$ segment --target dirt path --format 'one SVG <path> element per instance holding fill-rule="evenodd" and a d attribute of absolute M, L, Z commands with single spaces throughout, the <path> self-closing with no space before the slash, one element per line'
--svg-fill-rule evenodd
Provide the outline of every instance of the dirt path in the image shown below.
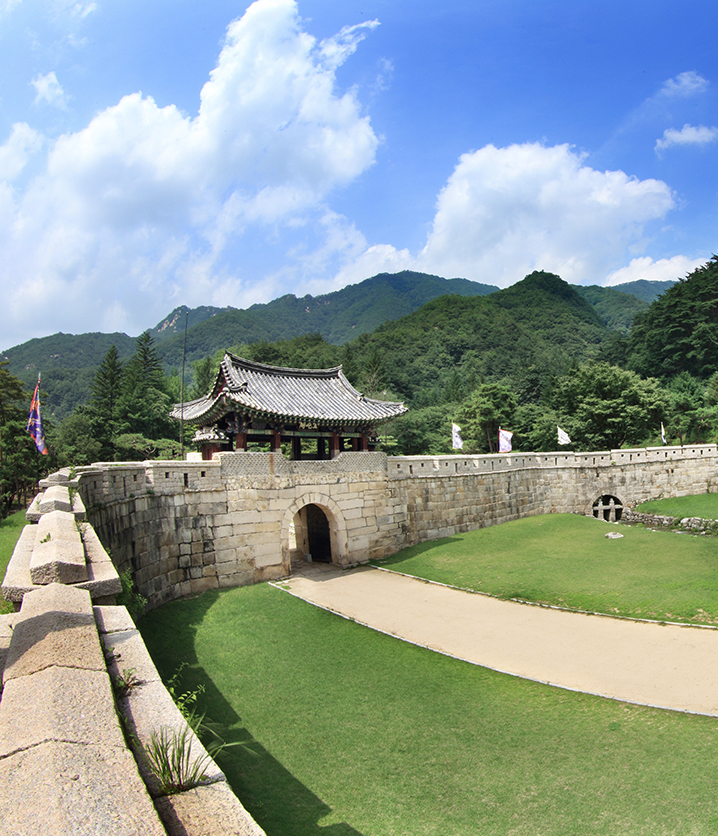
<path fill-rule="evenodd" d="M 637 703 L 718 716 L 718 630 L 641 623 L 565 612 L 499 600 L 482 595 L 468 593 L 368 567 L 345 572 L 329 566 L 316 565 L 278 585 L 305 600 L 393 636 L 496 670 L 570 689 Z"/>

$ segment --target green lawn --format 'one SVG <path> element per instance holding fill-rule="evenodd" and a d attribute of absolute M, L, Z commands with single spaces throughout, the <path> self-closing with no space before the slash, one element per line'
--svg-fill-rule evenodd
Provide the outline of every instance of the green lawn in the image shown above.
<path fill-rule="evenodd" d="M 653 500 L 641 504 L 635 510 L 640 512 L 684 518 L 689 517 L 699 517 L 705 519 L 718 519 L 718 493 L 707 493 L 697 495 Z"/>
<path fill-rule="evenodd" d="M 27 524 L 25 518 L 25 511 L 21 510 L 9 516 L 0 522 L 0 581 L 4 578 L 5 572 L 18 538 L 19 538 L 22 527 Z M 13 605 L 0 597 L 0 614 L 5 613 L 13 612 Z"/>
<path fill-rule="evenodd" d="M 235 791 L 269 836 L 469 836 L 559 834 L 582 836 L 714 834 L 718 831 L 718 723 L 716 719 L 632 706 L 512 678 L 417 648 L 315 608 L 265 584 L 211 593 L 167 605 L 144 616 L 139 626 L 162 675 L 167 679 L 183 661 L 188 662 L 184 684 L 188 689 L 202 682 L 207 688 L 200 700 L 211 718 L 228 726 L 227 740 L 251 739 L 255 757 L 235 748 L 219 759 Z"/>
<path fill-rule="evenodd" d="M 634 617 L 695 623 L 718 623 L 718 539 L 644 529 L 640 526 L 612 525 L 592 518 L 573 515 L 548 515 L 527 518 L 408 548 L 377 564 L 407 574 L 501 597 L 517 598 L 582 610 Z M 608 531 L 624 534 L 621 539 L 606 539 Z"/>

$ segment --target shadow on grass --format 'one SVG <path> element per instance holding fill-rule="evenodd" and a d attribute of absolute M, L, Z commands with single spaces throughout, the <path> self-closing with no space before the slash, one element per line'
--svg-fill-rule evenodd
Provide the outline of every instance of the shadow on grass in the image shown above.
<path fill-rule="evenodd" d="M 361 832 L 344 822 L 321 827 L 320 820 L 332 812 L 331 808 L 297 779 L 240 725 L 241 718 L 197 661 L 194 639 L 198 628 L 219 596 L 218 591 L 210 591 L 196 598 L 169 604 L 144 616 L 138 625 L 152 658 L 165 682 L 174 675 L 182 662 L 187 664 L 181 675 L 178 692 L 192 691 L 202 684 L 204 691 L 198 698 L 198 711 L 206 713 L 206 719 L 221 727 L 221 735 L 227 744 L 243 743 L 243 746 L 230 746 L 219 755 L 217 760 L 235 794 L 268 836 L 362 836 Z M 168 609 L 172 617 L 167 618 Z"/>

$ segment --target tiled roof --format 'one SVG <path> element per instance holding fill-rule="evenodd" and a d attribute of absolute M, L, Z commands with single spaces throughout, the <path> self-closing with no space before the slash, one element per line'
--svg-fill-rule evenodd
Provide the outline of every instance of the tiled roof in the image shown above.
<path fill-rule="evenodd" d="M 209 426 L 230 411 L 244 412 L 264 420 L 278 420 L 310 426 L 335 424 L 374 426 L 407 411 L 402 403 L 380 401 L 367 398 L 351 386 L 342 373 L 341 366 L 325 370 L 283 368 L 246 360 L 226 352 L 222 361 L 217 379 L 209 396 L 183 404 L 175 404 L 170 416 L 180 421 L 183 410 L 185 422 Z"/>

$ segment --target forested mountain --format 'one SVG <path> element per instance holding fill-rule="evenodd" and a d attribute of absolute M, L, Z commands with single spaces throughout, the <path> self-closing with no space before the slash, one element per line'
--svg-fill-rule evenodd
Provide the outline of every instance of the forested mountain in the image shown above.
<path fill-rule="evenodd" d="M 265 304 L 254 305 L 245 310 L 231 309 L 213 313 L 187 331 L 187 358 L 190 362 L 208 355 L 223 347 L 265 341 L 271 342 L 311 333 L 319 333 L 330 343 L 341 344 L 373 330 L 384 322 L 397 319 L 417 309 L 427 302 L 446 294 L 457 294 L 463 296 L 479 296 L 496 292 L 497 287 L 459 279 L 445 279 L 427 274 L 406 271 L 396 274 L 383 273 L 335 292 L 315 297 L 309 295 L 299 298 L 290 294 Z M 167 336 L 159 347 L 166 367 L 177 366 L 181 361 L 183 346 L 183 316 L 163 332 Z"/>
<path fill-rule="evenodd" d="M 679 280 L 652 281 L 643 279 L 612 286 L 612 289 L 628 294 L 632 295 L 650 304 Z"/>
<path fill-rule="evenodd" d="M 448 280 L 425 274 L 406 271 L 396 274 L 381 274 L 331 294 L 298 298 L 291 295 L 244 310 L 211 307 L 177 308 L 149 332 L 155 341 L 166 373 L 181 366 L 185 320 L 188 313 L 187 366 L 224 348 L 261 344 L 256 351 L 277 353 L 267 345 L 308 334 L 319 334 L 330 344 L 349 344 L 389 321 L 395 321 L 419 309 L 425 303 L 447 294 L 494 299 L 496 306 L 478 315 L 479 320 L 498 315 L 498 308 L 511 313 L 514 321 L 542 334 L 544 342 L 534 347 L 539 354 L 555 357 L 558 345 L 562 356 L 584 357 L 586 344 L 595 344 L 604 326 L 624 334 L 635 312 L 646 304 L 613 288 L 569 286 L 556 277 L 533 284 L 528 299 L 525 280 L 501 292 L 496 287 L 460 279 Z M 120 360 L 130 357 L 136 340 L 118 333 L 73 335 L 59 334 L 27 342 L 4 352 L 10 371 L 30 386 L 42 370 L 47 414 L 60 420 L 78 404 L 88 400 L 90 382 L 111 344 L 116 346 Z M 483 374 L 487 365 L 500 369 L 506 365 L 503 353 L 513 347 L 511 339 L 504 340 L 504 319 L 498 319 L 496 352 L 475 363 L 477 374 Z M 407 380 L 401 382 L 402 390 L 414 390 Z"/>
<path fill-rule="evenodd" d="M 34 387 L 38 374 L 42 373 L 42 389 L 50 395 L 45 406 L 48 415 L 56 415 L 58 419 L 67 415 L 80 403 L 84 402 L 89 396 L 91 382 L 97 368 L 112 345 L 116 347 L 120 358 L 127 358 L 132 354 L 136 340 L 120 332 L 108 334 L 96 332 L 76 336 L 60 333 L 48 337 L 33 339 L 0 354 L 0 359 L 9 361 L 8 370 L 26 384 L 29 389 Z"/>
<path fill-rule="evenodd" d="M 594 285 L 590 286 L 574 286 L 579 295 L 591 304 L 603 323 L 612 330 L 622 334 L 627 335 L 635 315 L 649 307 L 649 302 L 621 290 L 616 287 L 602 287 Z"/>
<path fill-rule="evenodd" d="M 210 307 L 190 309 L 183 306 L 176 309 L 149 332 L 158 345 L 158 350 L 166 372 L 181 367 L 186 314 L 189 314 L 187 338 L 187 365 L 229 346 L 266 341 L 286 340 L 298 335 L 320 332 L 329 342 L 340 343 L 373 329 L 388 319 L 396 319 L 420 307 L 427 301 L 448 293 L 470 296 L 492 293 L 499 288 L 462 279 L 445 279 L 427 274 L 406 271 L 396 274 L 381 274 L 336 292 L 316 297 L 287 295 L 269 303 L 255 305 L 246 310 Z M 38 371 L 42 371 L 47 413 L 60 419 L 89 397 L 89 385 L 95 372 L 112 344 L 116 346 L 120 360 L 129 357 L 134 350 L 135 339 L 121 333 L 72 335 L 59 333 L 45 338 L 34 339 L 1 353 L 0 358 L 9 361 L 8 369 L 29 386 L 36 380 Z"/>

